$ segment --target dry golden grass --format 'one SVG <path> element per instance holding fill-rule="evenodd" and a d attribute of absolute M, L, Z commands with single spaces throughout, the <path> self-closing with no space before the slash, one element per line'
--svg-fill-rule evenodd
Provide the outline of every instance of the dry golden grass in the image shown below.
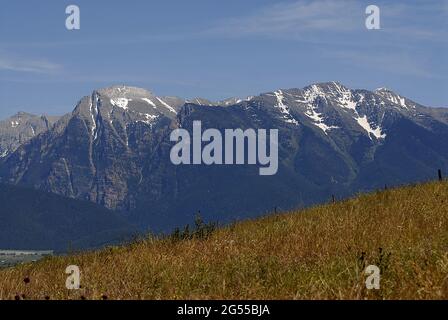
<path fill-rule="evenodd" d="M 16 294 L 24 294 L 26 298 L 41 299 L 48 295 L 51 299 L 100 299 L 103 294 L 110 299 L 448 299 L 448 183 L 435 182 L 427 184 L 369 194 L 335 204 L 321 206 L 298 212 L 289 212 L 256 220 L 244 222 L 218 230 L 205 240 L 174 241 L 167 239 L 147 239 L 128 246 L 108 248 L 100 251 L 61 257 L 52 257 L 39 262 L 0 271 L 0 299 L 13 299 Z M 381 290 L 366 290 L 363 269 L 370 264 L 376 264 L 382 271 Z M 80 266 L 82 289 L 69 292 L 65 287 L 65 268 L 72 264 Z M 23 283 L 25 276 L 30 278 L 30 284 Z"/>

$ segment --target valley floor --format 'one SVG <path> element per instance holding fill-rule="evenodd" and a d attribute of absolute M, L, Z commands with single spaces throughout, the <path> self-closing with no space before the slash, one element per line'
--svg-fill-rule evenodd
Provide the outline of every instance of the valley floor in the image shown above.
<path fill-rule="evenodd" d="M 23 294 L 26 299 L 100 299 L 103 295 L 110 299 L 448 299 L 448 182 L 436 182 L 362 195 L 343 202 L 315 207 L 304 211 L 290 212 L 255 220 L 243 222 L 214 231 L 209 237 L 184 240 L 177 238 L 156 239 L 151 237 L 126 246 L 108 248 L 104 250 L 61 257 L 48 257 L 34 264 L 27 264 L 0 271 L 0 299 L 12 299 Z M 68 265 L 78 265 L 81 271 L 81 290 L 68 291 L 65 287 L 67 275 L 64 271 Z M 381 272 L 380 289 L 366 289 L 364 269 L 369 265 L 377 265 Z"/>
<path fill-rule="evenodd" d="M 53 251 L 28 251 L 6 250 L 0 250 L 0 269 L 14 266 L 21 263 L 35 262 L 45 257 L 53 254 Z"/>

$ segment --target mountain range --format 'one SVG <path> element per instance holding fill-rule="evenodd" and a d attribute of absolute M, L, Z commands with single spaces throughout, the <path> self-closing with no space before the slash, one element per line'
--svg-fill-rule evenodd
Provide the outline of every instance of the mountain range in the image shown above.
<path fill-rule="evenodd" d="M 34 116 L 22 113 L 0 123 L 0 183 L 25 187 L 64 197 L 93 203 L 118 214 L 141 230 L 167 231 L 190 222 L 199 211 L 203 219 L 224 222 L 256 216 L 276 210 L 303 207 L 327 201 L 333 196 L 343 198 L 358 193 L 401 184 L 431 180 L 439 169 L 448 170 L 448 109 L 427 107 L 385 88 L 372 91 L 351 89 L 337 82 L 313 84 L 304 88 L 281 89 L 242 99 L 233 98 L 218 102 L 198 98 L 187 100 L 176 97 L 160 97 L 147 90 L 128 86 L 117 86 L 96 90 L 81 99 L 72 112 L 59 118 Z M 274 176 L 259 176 L 257 168 L 249 165 L 173 165 L 170 160 L 170 132 L 178 127 L 192 131 L 192 122 L 200 119 L 203 128 L 230 129 L 279 129 L 279 170 Z"/>
<path fill-rule="evenodd" d="M 39 134 L 50 129 L 55 122 L 60 118 L 56 116 L 38 116 L 23 112 L 20 112 L 6 120 L 0 121 L 0 158 L 3 158 L 15 151 L 18 147 Z"/>

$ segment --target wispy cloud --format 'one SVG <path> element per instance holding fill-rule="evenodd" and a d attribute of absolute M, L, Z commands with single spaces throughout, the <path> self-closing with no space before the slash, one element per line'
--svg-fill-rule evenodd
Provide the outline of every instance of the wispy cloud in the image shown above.
<path fill-rule="evenodd" d="M 0 43 L 0 48 L 7 50 L 11 48 L 44 48 L 72 46 L 113 45 L 128 45 L 158 42 L 173 42 L 197 40 L 202 41 L 206 38 L 224 38 L 229 37 L 233 38 L 249 36 L 259 36 L 282 37 L 289 39 L 305 38 L 307 34 L 315 32 L 350 31 L 360 25 L 360 14 L 363 10 L 356 0 L 299 0 L 295 2 L 283 2 L 259 8 L 253 12 L 237 16 L 229 17 L 208 25 L 202 26 L 200 30 L 174 33 L 140 34 L 129 34 L 117 36 L 107 36 L 84 38 L 76 40 L 70 40 Z M 311 42 L 320 42 L 315 39 Z"/>
<path fill-rule="evenodd" d="M 47 74 L 54 73 L 62 69 L 62 66 L 58 64 L 42 59 L 30 59 L 5 56 L 0 53 L 0 71 L 3 70 L 9 71 L 20 72 L 38 73 Z"/>
<path fill-rule="evenodd" d="M 448 31 L 446 27 L 446 20 L 448 13 L 448 1 L 430 0 L 422 2 L 390 3 L 385 4 L 381 7 L 381 11 L 383 24 L 383 30 L 386 35 L 397 38 L 401 41 L 409 40 L 424 41 L 447 42 L 448 36 Z"/>
<path fill-rule="evenodd" d="M 177 34 L 124 34 L 117 36 L 104 36 L 98 37 L 92 36 L 77 40 L 58 40 L 52 41 L 18 42 L 0 43 L 0 49 L 9 50 L 12 48 L 52 48 L 86 46 L 96 45 L 107 46 L 128 45 L 166 42 L 167 43 L 185 40 L 189 41 L 193 38 L 198 38 L 202 35 L 199 33 L 181 33 Z"/>
<path fill-rule="evenodd" d="M 298 0 L 294 2 L 281 2 L 263 7 L 253 12 L 220 21 L 213 27 L 210 28 L 204 33 L 218 37 L 238 38 L 256 36 L 321 43 L 331 43 L 338 42 L 358 44 L 363 44 L 362 33 L 369 32 L 365 28 L 365 9 L 370 2 L 365 1 L 343 0 L 334 1 L 326 0 Z M 381 32 L 384 44 L 393 44 L 398 37 L 401 42 L 408 40 L 426 41 L 447 41 L 448 35 L 446 28 L 446 16 L 448 12 L 448 1 L 432 0 L 417 2 L 385 2 L 377 3 L 381 11 Z"/>
<path fill-rule="evenodd" d="M 291 3 L 279 3 L 268 6 L 248 15 L 234 18 L 220 22 L 216 27 L 210 29 L 209 33 L 224 35 L 233 37 L 248 36 L 250 35 L 292 37 L 305 33 L 320 31 L 330 32 L 335 31 L 341 32 L 355 29 L 360 19 L 361 7 L 357 1 L 345 0 L 338 1 L 322 0 L 313 1 L 307 0 L 303 0 Z"/>
<path fill-rule="evenodd" d="M 365 28 L 364 22 L 366 17 L 365 8 L 371 3 L 367 1 L 351 0 L 304 0 L 288 1 L 285 0 L 256 9 L 251 12 L 242 12 L 230 17 L 201 26 L 201 30 L 180 31 L 176 33 L 138 33 L 109 36 L 92 36 L 75 40 L 68 40 L 0 43 L 0 48 L 45 48 L 74 46 L 109 45 L 128 45 L 152 43 L 165 43 L 197 40 L 202 41 L 209 38 L 232 38 L 265 37 L 319 44 L 365 45 L 362 33 L 368 32 Z M 406 40 L 440 41 L 447 42 L 446 18 L 448 14 L 448 0 L 421 0 L 423 1 L 395 2 L 379 1 L 378 5 L 381 10 L 381 30 L 376 32 L 382 32 L 382 45 L 394 45 L 398 38 L 401 45 Z"/>
<path fill-rule="evenodd" d="M 429 78 L 440 78 L 444 76 L 440 75 L 436 75 L 425 65 L 423 61 L 417 59 L 412 55 L 401 52 L 397 52 L 393 53 L 389 52 L 361 52 L 352 50 L 350 51 L 337 51 L 325 53 L 326 56 L 331 59 L 336 59 L 340 62 L 345 62 L 353 66 L 353 65 L 366 70 L 375 71 L 379 71 L 401 75 Z"/>

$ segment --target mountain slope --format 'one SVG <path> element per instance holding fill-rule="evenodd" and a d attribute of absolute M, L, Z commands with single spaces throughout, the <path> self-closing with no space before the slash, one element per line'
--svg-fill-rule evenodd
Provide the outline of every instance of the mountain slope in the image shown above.
<path fill-rule="evenodd" d="M 15 151 L 18 147 L 39 134 L 50 129 L 51 127 L 59 118 L 54 116 L 38 116 L 22 112 L 20 112 L 6 120 L 0 121 L 0 157 L 3 158 Z"/>
<path fill-rule="evenodd" d="M 54 257 L 45 261 L 0 271 L 0 299 L 10 299 L 23 292 L 31 299 L 42 299 L 47 295 L 52 299 L 101 299 L 102 294 L 112 299 L 341 299 L 448 299 L 446 243 L 448 239 L 448 213 L 446 202 L 448 195 L 448 182 L 408 187 L 365 195 L 334 204 L 320 206 L 303 211 L 296 211 L 236 224 L 216 231 L 207 238 L 196 238 L 185 240 L 174 238 L 144 240 L 125 247 L 113 247 L 99 251 L 72 256 Z M 65 288 L 66 275 L 60 271 L 72 263 L 80 266 L 82 274 L 81 283 L 83 290 L 68 292 Z M 380 290 L 366 290 L 364 269 L 372 264 L 380 268 Z M 30 285 L 23 284 L 24 277 L 30 277 Z"/>
<path fill-rule="evenodd" d="M 69 199 L 56 195 L 34 190 L 4 185 L 0 185 L 0 200 L 1 204 L 0 213 L 0 249 L 29 250 L 48 250 L 65 251 L 71 249 L 80 249 L 93 248 L 123 240 L 127 237 L 131 236 L 134 229 L 120 217 L 108 210 L 92 203 Z"/>
<path fill-rule="evenodd" d="M 231 99 L 217 105 L 202 99 L 186 102 L 178 98 L 158 97 L 146 90 L 132 87 L 118 86 L 97 90 L 80 101 L 73 112 L 59 120 L 53 128 L 24 144 L 0 163 L 0 178 L 3 182 L 27 186 L 73 198 L 91 201 L 110 209 L 126 211 L 130 220 L 144 228 L 149 226 L 155 230 L 170 230 L 175 226 L 190 223 L 198 209 L 206 220 L 230 221 L 280 209 L 306 206 L 328 200 L 333 195 L 339 198 L 359 192 L 405 183 L 431 180 L 439 168 L 448 172 L 448 110 L 426 108 L 387 89 L 379 89 L 373 92 L 365 90 L 352 90 L 336 82 L 312 84 L 302 89 L 277 90 L 243 100 Z M 170 150 L 174 143 L 168 138 L 173 129 L 182 128 L 192 131 L 192 122 L 200 119 L 203 128 L 229 129 L 279 129 L 279 169 L 275 176 L 259 176 L 258 166 L 244 165 L 173 165 L 170 160 Z"/>

